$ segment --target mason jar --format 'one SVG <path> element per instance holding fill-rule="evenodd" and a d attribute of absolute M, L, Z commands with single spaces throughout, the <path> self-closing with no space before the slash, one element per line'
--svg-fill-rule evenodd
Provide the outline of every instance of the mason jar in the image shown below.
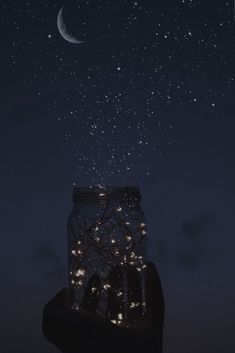
<path fill-rule="evenodd" d="M 143 277 L 142 272 L 145 267 L 146 247 L 146 219 L 140 203 L 141 199 L 139 187 L 75 187 L 73 193 L 73 208 L 68 220 L 68 253 L 69 275 L 69 285 L 72 295 L 72 308 L 78 310 L 81 308 L 90 311 L 95 311 L 99 316 L 107 317 L 107 309 L 111 294 L 114 290 L 116 296 L 117 304 L 122 302 L 123 306 L 128 295 L 128 287 L 127 280 L 124 274 L 124 269 L 128 266 L 138 271 L 140 280 L 143 281 Z M 109 319 L 114 323 L 118 325 L 125 325 L 125 313 L 128 308 L 122 306 L 122 311 L 113 315 L 111 311 L 108 314 Z M 122 289 L 115 284 L 115 278 L 120 282 L 120 276 L 123 276 L 122 280 Z M 133 308 L 137 308 L 139 304 L 138 298 L 130 304 Z M 144 305 L 144 286 L 142 286 L 141 300 Z"/>

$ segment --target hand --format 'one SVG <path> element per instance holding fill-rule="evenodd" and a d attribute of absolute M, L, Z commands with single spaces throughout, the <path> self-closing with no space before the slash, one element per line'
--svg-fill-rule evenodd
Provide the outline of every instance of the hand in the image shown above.
<path fill-rule="evenodd" d="M 71 297 L 71 293 L 68 289 L 64 289 L 55 296 L 45 307 L 43 313 L 43 332 L 48 341 L 54 344 L 64 353 L 89 353 L 93 352 L 102 353 L 162 353 L 164 309 L 164 302 L 160 280 L 156 269 L 153 263 L 148 263 L 144 270 L 145 288 L 145 307 L 142 306 L 140 279 L 139 272 L 131 266 L 126 268 L 126 272 L 128 283 L 128 295 L 126 300 L 128 301 L 128 308 L 124 326 L 115 324 L 110 321 L 113 319 L 119 317 L 124 303 L 124 299 L 121 295 L 117 302 L 117 290 L 122 288 L 122 278 L 120 274 L 124 267 L 115 267 L 110 270 L 109 279 L 112 283 L 112 285 L 108 292 L 107 309 L 106 319 L 96 314 L 99 300 L 99 291 L 95 293 L 91 292 L 91 283 L 87 286 L 85 294 L 79 310 L 71 309 L 69 302 Z M 131 304 L 137 302 L 140 304 L 133 308 Z"/>

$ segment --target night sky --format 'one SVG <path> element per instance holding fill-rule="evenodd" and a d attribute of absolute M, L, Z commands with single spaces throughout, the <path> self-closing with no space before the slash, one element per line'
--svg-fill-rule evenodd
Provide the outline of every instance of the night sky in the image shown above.
<path fill-rule="evenodd" d="M 235 171 L 234 162 L 235 139 L 234 107 L 235 93 L 234 10 L 233 1 L 159 0 L 65 1 L 43 0 L 37 1 L 7 0 L 0 3 L 0 58 L 1 62 L 0 131 L 1 171 L 0 175 L 1 247 L 0 253 L 1 275 L 1 351 L 12 353 L 52 353 L 58 351 L 43 338 L 41 331 L 42 306 L 65 285 L 67 276 L 67 244 L 66 223 L 72 207 L 72 186 L 139 185 L 142 196 L 142 206 L 148 222 L 148 258 L 155 262 L 161 277 L 166 305 L 164 353 L 231 353 L 235 351 L 234 327 L 235 323 L 234 242 Z M 57 16 L 62 7 L 63 19 L 69 38 L 83 43 L 72 43 L 62 37 L 57 26 Z"/>

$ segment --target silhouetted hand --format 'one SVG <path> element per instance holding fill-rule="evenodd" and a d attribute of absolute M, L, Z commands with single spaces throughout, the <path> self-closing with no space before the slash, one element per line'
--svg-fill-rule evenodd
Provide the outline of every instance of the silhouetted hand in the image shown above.
<path fill-rule="evenodd" d="M 122 267 L 116 266 L 111 269 L 109 275 L 109 281 L 112 287 L 108 290 L 107 311 L 106 318 L 97 315 L 96 312 L 99 301 L 99 291 L 92 291 L 94 284 L 99 288 L 99 280 L 98 276 L 93 276 L 87 286 L 84 297 L 79 310 L 69 309 L 71 294 L 69 290 L 65 288 L 54 297 L 45 307 L 43 313 L 43 332 L 48 341 L 52 343 L 65 353 L 89 353 L 93 352 L 102 353 L 162 353 L 164 309 L 164 302 L 160 280 L 156 269 L 153 263 L 148 263 L 144 270 L 145 288 L 145 307 L 142 306 L 142 292 L 140 278 L 140 273 L 132 266 L 126 267 L 124 271 Z M 117 325 L 110 321 L 118 318 L 124 309 L 124 298 L 121 294 L 117 299 L 117 292 L 122 293 L 123 285 L 122 275 L 125 270 L 128 284 L 127 307 L 127 315 L 125 318 L 125 323 L 128 327 Z M 136 306 L 135 307 L 135 303 L 140 303 Z"/>

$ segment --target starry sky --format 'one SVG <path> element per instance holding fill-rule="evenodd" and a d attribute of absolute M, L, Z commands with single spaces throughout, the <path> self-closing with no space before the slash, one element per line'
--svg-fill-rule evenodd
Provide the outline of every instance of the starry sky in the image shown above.
<path fill-rule="evenodd" d="M 234 45 L 234 5 L 232 1 L 166 0 L 127 0 L 56 1 L 50 0 L 32 1 L 12 0 L 0 3 L 0 40 L 1 80 L 0 115 L 1 195 L 0 200 L 2 241 L 0 261 L 3 281 L 1 286 L 3 301 L 1 330 L 4 334 L 3 349 L 9 353 L 56 352 L 42 337 L 40 325 L 42 307 L 66 282 L 66 222 L 72 207 L 72 187 L 76 186 L 139 185 L 142 196 L 142 206 L 147 218 L 149 233 L 149 258 L 156 263 L 162 280 L 166 303 L 165 353 L 231 353 L 235 348 L 233 331 L 235 315 L 233 301 L 235 290 L 233 278 L 235 267 L 233 256 L 234 240 L 234 182 L 235 178 L 234 157 L 234 98 L 235 94 Z M 73 44 L 62 38 L 57 27 L 57 17 L 62 6 L 64 22 L 69 33 L 83 43 Z"/>

